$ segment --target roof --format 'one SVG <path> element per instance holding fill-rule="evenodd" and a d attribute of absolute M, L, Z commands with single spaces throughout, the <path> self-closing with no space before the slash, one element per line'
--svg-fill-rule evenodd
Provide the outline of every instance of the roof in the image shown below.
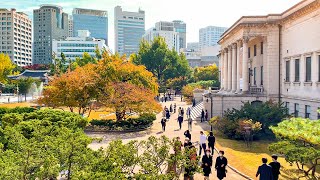
<path fill-rule="evenodd" d="M 9 79 L 19 79 L 25 77 L 30 77 L 36 79 L 38 79 L 45 78 L 50 71 L 51 70 L 25 70 L 25 71 L 18 75 L 16 75 L 8 76 Z"/>

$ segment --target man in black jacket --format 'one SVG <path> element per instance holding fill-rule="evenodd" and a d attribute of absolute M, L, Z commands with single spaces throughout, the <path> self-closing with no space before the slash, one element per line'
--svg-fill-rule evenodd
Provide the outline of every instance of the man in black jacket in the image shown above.
<path fill-rule="evenodd" d="M 267 164 L 267 160 L 266 158 L 262 158 L 263 165 L 262 163 L 261 167 L 260 165 L 256 174 L 256 178 L 257 177 L 260 175 L 259 179 L 262 180 L 273 180 L 273 177 L 272 170 L 271 166 L 267 165 L 266 162 Z"/>
<path fill-rule="evenodd" d="M 274 161 L 268 164 L 272 167 L 273 180 L 277 180 L 279 179 L 280 169 L 281 165 L 280 164 L 277 160 L 278 156 L 277 158 L 277 155 L 272 155 L 272 160 Z"/>
<path fill-rule="evenodd" d="M 224 157 L 224 151 L 219 151 L 219 155 L 216 159 L 215 168 L 217 172 L 217 176 L 219 180 L 222 180 L 225 176 L 226 178 L 226 167 L 228 163 L 227 159 L 228 158 Z"/>

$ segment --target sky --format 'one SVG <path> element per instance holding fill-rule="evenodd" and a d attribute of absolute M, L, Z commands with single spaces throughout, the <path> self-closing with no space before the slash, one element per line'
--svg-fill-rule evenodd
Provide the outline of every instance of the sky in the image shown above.
<path fill-rule="evenodd" d="M 157 21 L 164 21 L 181 20 L 187 23 L 187 42 L 198 42 L 199 34 L 199 29 L 208 26 L 214 26 L 229 27 L 238 20 L 241 16 L 252 15 L 264 15 L 268 14 L 281 13 L 302 0 L 195 0 L 197 1 L 191 0 L 0 0 L 0 8 L 15 8 L 19 11 L 24 12 L 31 16 L 32 16 L 33 9 L 38 9 L 41 4 L 55 4 L 63 7 L 63 11 L 71 15 L 73 8 L 88 8 L 108 11 L 108 31 L 109 45 L 111 49 L 114 49 L 114 7 L 120 5 L 124 11 L 132 11 L 137 12 L 140 7 L 146 14 L 146 29 L 152 28 Z"/>

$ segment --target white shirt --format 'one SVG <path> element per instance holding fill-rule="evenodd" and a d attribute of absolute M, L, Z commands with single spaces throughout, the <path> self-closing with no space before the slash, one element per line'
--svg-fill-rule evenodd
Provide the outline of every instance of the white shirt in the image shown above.
<path fill-rule="evenodd" d="M 200 144 L 205 144 L 207 140 L 207 138 L 205 134 L 201 135 L 200 136 Z"/>

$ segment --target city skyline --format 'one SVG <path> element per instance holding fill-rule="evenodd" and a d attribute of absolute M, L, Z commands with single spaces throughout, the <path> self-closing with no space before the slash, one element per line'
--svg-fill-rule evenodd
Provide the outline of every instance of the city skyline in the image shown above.
<path fill-rule="evenodd" d="M 92 0 L 90 4 L 83 0 L 71 0 L 67 1 L 58 0 L 54 1 L 46 0 L 32 0 L 28 1 L 20 0 L 13 1 L 9 0 L 3 0 L 1 8 L 15 8 L 19 11 L 26 12 L 32 19 L 32 13 L 33 9 L 38 9 L 41 4 L 52 4 L 62 6 L 65 12 L 71 15 L 73 8 L 87 8 L 108 11 L 108 30 L 109 42 L 110 48 L 114 50 L 114 21 L 113 23 L 114 15 L 114 7 L 118 5 L 128 11 L 136 11 L 139 7 L 146 12 L 146 30 L 152 27 L 156 21 L 164 21 L 183 20 L 187 25 L 187 42 L 199 42 L 199 29 L 208 26 L 214 26 L 229 27 L 242 16 L 249 15 L 264 15 L 272 13 L 281 13 L 301 0 L 282 1 L 272 0 L 263 0 L 259 1 L 249 0 L 238 1 L 234 0 L 230 0 L 213 2 L 209 0 L 203 0 L 196 4 L 185 4 L 185 1 L 179 0 L 173 2 L 168 0 L 163 0 L 161 4 L 154 6 L 154 1 L 146 0 L 115 0 L 107 2 L 103 2 L 102 0 Z M 276 2 L 277 6 L 273 6 Z M 202 4 L 208 4 L 205 6 Z"/>

